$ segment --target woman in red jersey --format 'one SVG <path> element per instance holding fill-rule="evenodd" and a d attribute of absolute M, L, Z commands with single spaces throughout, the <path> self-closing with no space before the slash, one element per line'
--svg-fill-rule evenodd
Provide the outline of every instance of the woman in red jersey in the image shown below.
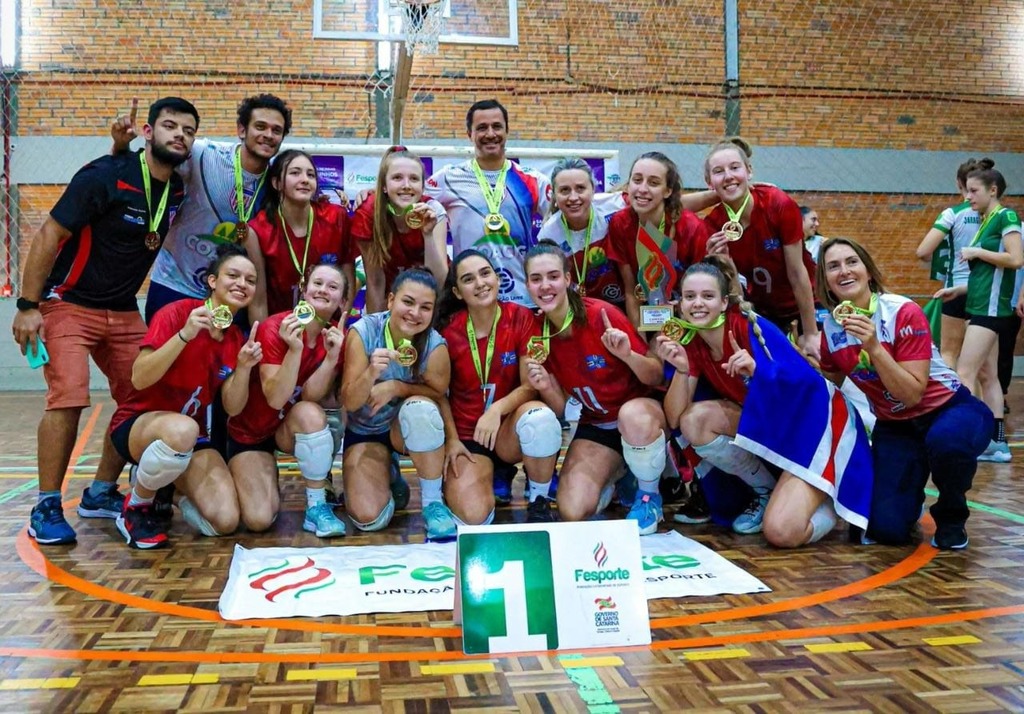
<path fill-rule="evenodd" d="M 448 398 L 441 403 L 446 427 L 446 461 L 445 499 L 454 514 L 466 524 L 490 523 L 495 503 L 492 480 L 496 466 L 512 467 L 522 461 L 528 478 L 528 522 L 551 522 L 549 486 L 563 438 L 559 421 L 551 409 L 540 401 L 525 377 L 525 365 L 521 359 L 534 329 L 534 318 L 530 310 L 515 303 L 498 302 L 499 279 L 490 260 L 478 251 L 469 248 L 457 256 L 450 269 L 438 309 L 437 327 L 448 344 L 451 372 Z"/>
<path fill-rule="evenodd" d="M 133 464 L 133 485 L 116 525 L 131 547 L 146 549 L 166 546 L 168 521 L 157 517 L 152 505 L 157 491 L 173 483 L 182 494 L 179 506 L 186 521 L 208 536 L 234 532 L 239 520 L 238 498 L 223 456 L 210 447 L 206 429 L 207 409 L 218 389 L 228 415 L 239 414 L 246 405 L 251 369 L 262 359 L 261 347 L 252 334 L 248 341 L 232 320 L 235 313 L 251 304 L 258 276 L 254 264 L 236 245 L 219 247 L 217 257 L 210 265 L 206 280 L 211 295 L 205 300 L 187 299 L 168 304 L 154 316 L 133 367 L 132 380 L 135 390 L 118 409 L 111 421 L 111 440 L 120 455 Z"/>
<path fill-rule="evenodd" d="M 296 309 L 274 314 L 260 325 L 258 337 L 263 354 L 257 377 L 250 379 L 249 396 L 244 412 L 228 419 L 228 462 L 237 490 L 242 520 L 251 531 L 264 531 L 272 525 L 278 514 L 280 503 L 276 450 L 295 455 L 298 468 L 305 481 L 307 503 L 303 528 L 322 538 L 345 535 L 345 525 L 334 513 L 325 496 L 326 479 L 332 465 L 335 450 L 324 409 L 317 403 L 329 394 L 339 373 L 343 334 L 336 321 L 339 307 L 348 291 L 344 275 L 336 264 L 322 264 L 312 268 L 302 301 Z"/>

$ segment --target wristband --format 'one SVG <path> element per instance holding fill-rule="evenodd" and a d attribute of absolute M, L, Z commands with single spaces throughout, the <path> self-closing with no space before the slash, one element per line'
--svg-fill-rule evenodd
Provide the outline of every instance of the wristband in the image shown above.
<path fill-rule="evenodd" d="M 23 297 L 19 297 L 16 301 L 16 309 L 19 311 L 26 311 L 38 309 L 40 304 L 38 301 L 33 301 Z"/>
<path fill-rule="evenodd" d="M 184 338 L 181 332 L 181 330 L 179 330 L 177 334 L 179 338 L 183 343 L 187 344 L 191 341 Z"/>

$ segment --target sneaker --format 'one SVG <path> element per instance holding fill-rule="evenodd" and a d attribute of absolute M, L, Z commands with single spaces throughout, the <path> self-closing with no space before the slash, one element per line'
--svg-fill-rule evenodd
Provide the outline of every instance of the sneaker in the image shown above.
<path fill-rule="evenodd" d="M 511 503 L 512 499 L 512 482 L 517 472 L 514 467 L 510 469 L 502 467 L 494 469 L 493 480 L 493 491 L 496 503 L 499 505 L 507 505 Z"/>
<path fill-rule="evenodd" d="M 437 501 L 426 506 L 423 510 L 423 516 L 425 523 L 427 541 L 445 541 L 454 539 L 457 534 L 457 526 L 453 515 L 447 506 L 442 501 Z"/>
<path fill-rule="evenodd" d="M 931 545 L 940 550 L 958 550 L 967 548 L 969 541 L 966 531 L 963 525 L 946 524 L 938 526 L 935 534 L 931 540 Z"/>
<path fill-rule="evenodd" d="M 552 478 L 550 482 L 549 491 L 548 497 L 552 500 L 556 500 L 557 496 L 559 477 L 557 470 L 552 474 Z"/>
<path fill-rule="evenodd" d="M 552 503 L 552 499 L 544 496 L 538 496 L 527 506 L 527 523 L 552 523 L 556 520 L 551 507 Z"/>
<path fill-rule="evenodd" d="M 660 522 L 664 520 L 662 498 L 660 494 L 644 492 L 640 499 L 634 503 L 626 517 L 627 519 L 637 521 L 640 535 L 648 535 L 656 533 Z"/>
<path fill-rule="evenodd" d="M 324 487 L 326 503 L 333 507 L 338 507 L 343 505 L 344 501 L 343 493 L 340 497 L 334 488 L 333 479 L 333 472 L 329 471 L 325 480 L 325 489 Z"/>
<path fill-rule="evenodd" d="M 711 513 L 702 488 L 699 484 L 699 479 L 695 479 L 688 483 L 689 496 L 682 504 L 678 510 L 672 517 L 675 522 L 694 525 L 707 523 L 711 521 Z"/>
<path fill-rule="evenodd" d="M 684 500 L 687 496 L 687 489 L 686 484 L 681 478 L 677 477 L 668 478 L 662 477 L 659 482 L 659 493 L 661 494 L 664 505 L 673 504 Z"/>
<path fill-rule="evenodd" d="M 320 503 L 306 509 L 303 525 L 304 531 L 313 532 L 318 538 L 326 538 L 346 535 L 346 525 L 335 514 L 331 505 L 327 503 Z"/>
<path fill-rule="evenodd" d="M 161 521 L 169 529 L 173 516 L 173 498 L 175 491 L 175 487 L 173 483 L 157 489 L 154 499 L 153 506 L 154 517 Z"/>
<path fill-rule="evenodd" d="M 1008 444 L 1005 442 L 998 442 L 993 440 L 982 454 L 977 457 L 977 462 L 987 462 L 1006 463 L 1010 462 L 1012 458 Z"/>
<path fill-rule="evenodd" d="M 28 533 L 38 543 L 42 545 L 56 545 L 72 543 L 76 541 L 76 533 L 66 520 L 63 512 L 61 498 L 52 496 L 35 505 L 31 512 Z"/>
<path fill-rule="evenodd" d="M 395 510 L 404 510 L 408 505 L 410 497 L 410 489 L 408 483 L 401 473 L 399 455 L 393 452 L 391 460 L 389 485 L 394 503 Z"/>
<path fill-rule="evenodd" d="M 771 491 L 758 492 L 755 488 L 756 495 L 746 510 L 733 521 L 732 527 L 735 532 L 742 534 L 754 534 L 762 532 L 763 528 L 762 523 L 766 507 L 771 495 Z"/>
<path fill-rule="evenodd" d="M 79 516 L 85 518 L 100 518 L 115 519 L 120 515 L 125 495 L 121 494 L 115 486 L 98 496 L 92 496 L 89 488 L 84 489 L 77 511 Z"/>
<path fill-rule="evenodd" d="M 616 481 L 614 486 L 615 494 L 619 504 L 623 507 L 629 509 L 634 505 L 638 490 L 638 482 L 636 477 L 627 469 L 624 475 Z"/>
<path fill-rule="evenodd" d="M 131 547 L 139 549 L 152 549 L 166 546 L 169 542 L 165 527 L 155 516 L 152 504 L 142 504 L 134 506 L 129 506 L 130 494 L 125 496 L 122 512 L 116 519 L 116 526 Z"/>

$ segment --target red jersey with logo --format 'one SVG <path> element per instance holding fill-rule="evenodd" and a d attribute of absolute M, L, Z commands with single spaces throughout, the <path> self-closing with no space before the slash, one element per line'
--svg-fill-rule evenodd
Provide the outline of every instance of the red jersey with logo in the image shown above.
<path fill-rule="evenodd" d="M 558 381 L 563 389 L 583 403 L 580 424 L 615 425 L 621 405 L 630 399 L 646 396 L 649 390 L 639 379 L 626 363 L 611 354 L 600 340 L 605 330 L 601 310 L 605 311 L 612 326 L 625 332 L 629 337 L 632 350 L 641 355 L 647 355 L 647 345 L 625 315 L 609 303 L 591 298 L 584 298 L 588 320 L 585 326 L 572 325 L 571 331 L 550 339 L 550 354 L 544 366 Z M 541 334 L 544 316 L 535 317 L 534 334 Z M 559 331 L 559 325 L 548 329 L 552 333 Z"/>
<path fill-rule="evenodd" d="M 111 432 L 130 417 L 147 412 L 166 411 L 177 412 L 193 418 L 205 434 L 207 409 L 220 385 L 235 371 L 238 353 L 247 340 L 239 328 L 233 324 L 223 332 L 221 340 L 214 339 L 209 330 L 203 330 L 187 343 L 166 373 L 154 384 L 142 390 L 133 390 L 127 400 L 119 406 L 111 420 Z M 205 302 L 197 299 L 185 299 L 168 304 L 155 315 L 139 347 L 157 350 L 169 340 L 179 340 L 178 333 L 186 324 L 189 314 Z"/>
<path fill-rule="evenodd" d="M 773 318 L 787 318 L 798 314 L 797 302 L 787 274 L 783 246 L 793 244 L 803 245 L 803 221 L 798 205 L 784 192 L 776 187 L 755 185 L 750 188 L 754 206 L 750 216 L 750 223 L 739 240 L 728 244 L 728 251 L 740 275 L 745 278 L 747 294 L 758 313 Z M 718 232 L 729 219 L 724 206 L 719 204 L 704 219 L 710 235 Z M 813 284 L 814 261 L 806 250 L 800 250 L 804 265 Z"/>
<path fill-rule="evenodd" d="M 535 333 L 533 312 L 516 303 L 500 303 L 500 317 L 496 326 L 493 354 L 489 369 L 487 367 L 487 347 L 489 336 L 477 336 L 477 346 L 481 369 L 486 371 L 486 382 L 482 385 L 474 363 L 467 332 L 468 310 L 459 311 L 441 332 L 448 345 L 451 367 L 449 399 L 459 438 L 472 441 L 476 424 L 493 402 L 503 398 L 520 386 L 519 355 L 524 354 L 529 337 Z"/>
<path fill-rule="evenodd" d="M 307 244 L 306 238 L 296 238 L 289 229 L 286 233 L 277 214 L 270 215 L 261 210 L 249 224 L 257 236 L 265 264 L 266 276 L 259 277 L 266 280 L 268 315 L 292 309 L 298 301 L 300 276 L 296 263 L 302 266 Z M 311 267 L 321 262 L 342 265 L 354 263 L 357 252 L 349 235 L 349 219 L 345 208 L 324 201 L 317 201 L 312 204 L 314 213 L 312 240 L 305 263 L 307 274 Z M 295 255 L 295 260 L 291 257 L 286 240 L 290 243 Z"/>
<path fill-rule="evenodd" d="M 735 307 L 730 307 L 726 313 L 725 332 L 723 338 L 723 354 L 721 359 L 713 359 L 709 345 L 697 334 L 685 348 L 689 364 L 690 377 L 697 378 L 703 375 L 707 381 L 721 397 L 742 405 L 745 400 L 747 388 L 741 377 L 730 376 L 722 367 L 734 353 L 727 334 L 731 331 L 740 347 L 751 353 L 749 323 L 746 317 Z"/>
<path fill-rule="evenodd" d="M 673 243 L 668 255 L 677 273 L 676 283 L 667 292 L 672 293 L 678 291 L 678 282 L 686 268 L 704 258 L 707 252 L 708 231 L 703 221 L 691 211 L 683 210 L 671 236 Z M 619 263 L 629 265 L 634 277 L 640 269 L 637 248 L 638 233 L 640 226 L 639 217 L 632 208 L 626 207 L 616 212 L 609 221 L 608 234 L 610 242 L 610 256 Z"/>
<path fill-rule="evenodd" d="M 926 414 L 945 404 L 961 386 L 956 373 L 945 364 L 932 340 L 928 321 L 920 307 L 909 298 L 889 293 L 881 293 L 878 298 L 878 306 L 872 318 L 880 345 L 898 362 L 929 360 L 929 376 L 923 397 L 917 405 L 910 407 L 895 398 L 885 387 L 860 341 L 845 331 L 830 315 L 824 322 L 821 334 L 821 355 L 820 366 L 823 372 L 838 372 L 849 376 L 869 399 L 878 420 L 907 420 Z"/>
<path fill-rule="evenodd" d="M 384 267 L 386 289 L 389 289 L 398 273 L 406 268 L 425 265 L 425 246 L 422 230 L 415 229 L 404 232 L 394 231 L 391 243 L 390 254 Z M 371 243 L 373 239 L 375 196 L 372 192 L 356 209 L 352 219 L 351 232 L 352 239 L 357 245 L 361 243 Z M 441 205 L 435 201 L 424 198 L 440 219 L 446 215 Z M 361 252 L 365 251 L 364 247 L 358 246 Z"/>
<path fill-rule="evenodd" d="M 313 347 L 304 342 L 295 387 L 289 401 L 280 409 L 272 408 L 267 402 L 259 370 L 262 365 L 282 365 L 289 347 L 279 333 L 281 323 L 292 311 L 286 311 L 271 316 L 257 327 L 257 340 L 261 343 L 263 358 L 250 377 L 248 399 L 244 410 L 238 415 L 228 418 L 228 434 L 236 441 L 246 444 L 256 444 L 272 436 L 293 406 L 300 398 L 303 385 L 321 365 L 326 357 L 326 349 L 323 342 L 323 332 L 319 335 Z M 339 375 L 341 362 L 339 358 Z"/>

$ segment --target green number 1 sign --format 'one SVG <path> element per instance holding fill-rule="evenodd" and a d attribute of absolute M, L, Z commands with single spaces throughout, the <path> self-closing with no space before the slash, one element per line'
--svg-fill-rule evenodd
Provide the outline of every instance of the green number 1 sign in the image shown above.
<path fill-rule="evenodd" d="M 558 632 L 550 539 L 547 531 L 468 533 L 459 536 L 461 576 L 462 617 L 464 625 L 464 651 L 468 654 L 517 651 L 553 650 L 558 648 Z"/>

